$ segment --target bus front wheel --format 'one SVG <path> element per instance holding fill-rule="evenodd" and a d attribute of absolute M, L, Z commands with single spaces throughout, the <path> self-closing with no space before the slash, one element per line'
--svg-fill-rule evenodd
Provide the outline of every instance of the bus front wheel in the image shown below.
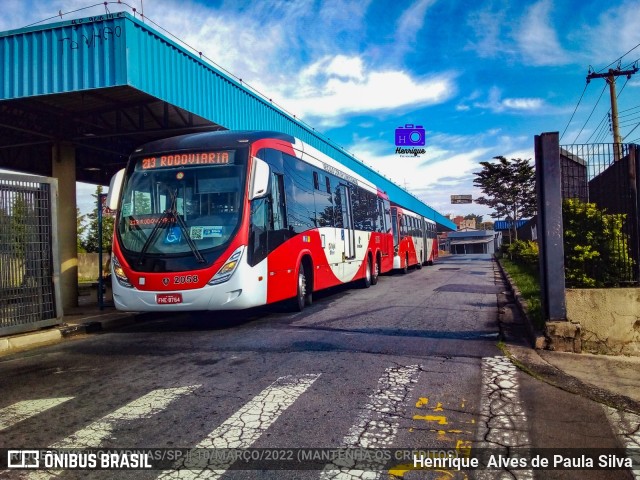
<path fill-rule="evenodd" d="M 309 284 L 306 270 L 303 264 L 301 264 L 298 269 L 297 282 L 297 291 L 296 296 L 291 301 L 291 306 L 293 311 L 299 312 L 303 311 L 304 307 L 312 305 L 312 293 Z"/>
<path fill-rule="evenodd" d="M 371 258 L 367 257 L 365 270 L 364 277 L 361 281 L 361 284 L 362 288 L 368 288 L 371 286 L 372 282 L 372 271 Z"/>

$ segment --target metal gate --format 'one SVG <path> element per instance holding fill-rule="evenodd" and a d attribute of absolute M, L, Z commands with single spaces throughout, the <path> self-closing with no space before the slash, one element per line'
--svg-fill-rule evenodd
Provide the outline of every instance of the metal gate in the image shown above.
<path fill-rule="evenodd" d="M 57 243 L 55 239 L 56 224 L 55 213 L 55 202 L 57 190 L 57 180 L 50 178 L 0 173 L 0 335 L 4 335 L 23 332 L 59 323 L 56 313 L 57 297 L 54 278 L 57 278 Z"/>

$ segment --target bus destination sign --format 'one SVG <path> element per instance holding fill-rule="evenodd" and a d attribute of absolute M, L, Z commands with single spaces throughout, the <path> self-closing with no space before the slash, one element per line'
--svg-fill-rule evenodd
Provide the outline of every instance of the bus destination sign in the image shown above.
<path fill-rule="evenodd" d="M 183 167 L 192 166 L 215 165 L 225 165 L 233 162 L 233 156 L 235 152 L 232 150 L 230 151 L 220 151 L 202 152 L 182 153 L 168 154 L 150 157 L 144 157 L 139 160 L 136 166 L 138 170 L 149 170 L 161 168 Z"/>

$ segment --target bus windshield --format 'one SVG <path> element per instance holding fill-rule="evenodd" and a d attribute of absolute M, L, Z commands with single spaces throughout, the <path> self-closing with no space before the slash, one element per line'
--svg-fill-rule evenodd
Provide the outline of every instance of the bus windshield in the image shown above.
<path fill-rule="evenodd" d="M 200 252 L 225 245 L 230 239 L 240 223 L 245 171 L 244 165 L 234 165 L 235 150 L 220 152 L 201 152 L 186 154 L 164 154 L 137 159 L 129 168 L 129 175 L 125 183 L 121 205 L 121 213 L 117 227 L 117 232 L 123 247 L 131 253 L 139 254 L 141 263 L 144 255 L 174 255 L 189 254 L 201 259 Z"/>

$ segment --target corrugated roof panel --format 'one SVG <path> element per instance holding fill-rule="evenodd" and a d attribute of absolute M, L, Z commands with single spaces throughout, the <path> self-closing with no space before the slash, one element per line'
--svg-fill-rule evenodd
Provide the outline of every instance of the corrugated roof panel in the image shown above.
<path fill-rule="evenodd" d="M 99 23 L 78 23 L 64 22 L 48 25 L 46 29 L 40 28 L 2 33 L 0 37 L 0 64 L 4 66 L 0 86 L 0 99 L 9 99 L 122 85 L 126 80 L 124 64 L 126 59 L 123 18 L 104 21 Z"/>

